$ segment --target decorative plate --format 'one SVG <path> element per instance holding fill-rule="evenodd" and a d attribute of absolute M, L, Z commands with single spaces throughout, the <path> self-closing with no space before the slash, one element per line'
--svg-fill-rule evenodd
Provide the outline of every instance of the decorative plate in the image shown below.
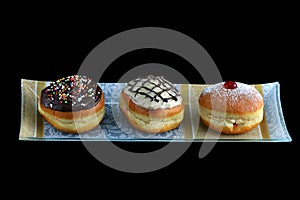
<path fill-rule="evenodd" d="M 253 85 L 263 95 L 265 104 L 264 109 L 264 118 L 262 123 L 257 127 L 246 133 L 238 135 L 227 135 L 214 132 L 205 127 L 199 120 L 198 111 L 198 98 L 201 92 L 208 85 L 180 84 L 176 85 L 182 96 L 185 106 L 185 111 L 184 120 L 178 128 L 159 134 L 149 134 L 138 131 L 130 126 L 119 109 L 118 103 L 121 90 L 125 87 L 125 83 L 99 83 L 105 95 L 105 115 L 101 123 L 92 131 L 81 134 L 70 134 L 59 131 L 43 120 L 38 111 L 37 104 L 38 97 L 42 89 L 50 83 L 48 82 L 21 79 L 21 86 L 22 103 L 21 112 L 21 124 L 19 138 L 21 140 L 32 140 L 79 141 L 83 140 L 104 141 L 135 141 L 184 142 L 223 141 L 240 142 L 244 141 L 249 142 L 290 142 L 291 138 L 286 127 L 282 111 L 280 99 L 280 86 L 278 82 L 265 84 Z"/>

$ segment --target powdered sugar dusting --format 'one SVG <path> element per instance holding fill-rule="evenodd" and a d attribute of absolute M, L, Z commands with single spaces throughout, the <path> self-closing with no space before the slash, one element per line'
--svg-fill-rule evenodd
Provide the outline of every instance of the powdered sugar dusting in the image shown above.
<path fill-rule="evenodd" d="M 210 96 L 209 101 L 212 101 L 210 102 L 205 102 L 210 104 L 210 110 L 212 106 L 215 110 L 224 110 L 227 106 L 227 110 L 232 110 L 229 112 L 239 112 L 239 109 L 243 108 L 250 112 L 255 110 L 258 109 L 257 106 L 256 102 L 262 102 L 263 100 L 261 94 L 252 86 L 243 83 L 237 82 L 237 88 L 233 89 L 226 89 L 224 86 L 224 82 L 209 86 L 203 90 L 202 94 L 199 96 Z M 208 101 L 208 99 L 205 100 Z"/>

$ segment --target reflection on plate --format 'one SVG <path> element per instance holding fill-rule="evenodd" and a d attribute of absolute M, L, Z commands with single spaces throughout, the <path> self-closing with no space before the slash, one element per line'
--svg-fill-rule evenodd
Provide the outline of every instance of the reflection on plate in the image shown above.
<path fill-rule="evenodd" d="M 125 85 L 124 83 L 100 83 L 100 86 L 103 90 L 105 94 L 105 104 L 106 112 L 103 120 L 98 127 L 91 131 L 80 135 L 74 134 L 63 133 L 54 128 L 41 118 L 37 109 L 37 97 L 41 90 L 50 83 L 39 81 L 26 80 L 22 79 L 22 98 L 21 121 L 20 140 L 73 140 L 78 141 L 82 140 L 111 141 L 163 141 L 167 142 L 174 141 L 182 142 L 189 141 L 254 141 L 258 142 L 269 141 L 287 142 L 292 140 L 291 139 L 286 128 L 282 112 L 280 100 L 280 88 L 279 83 L 269 83 L 255 86 L 263 95 L 265 103 L 265 113 L 263 122 L 256 128 L 244 134 L 238 135 L 229 135 L 219 134 L 207 129 L 199 120 L 198 111 L 198 99 L 200 92 L 208 85 L 196 85 L 178 84 L 177 86 L 183 98 L 185 105 L 185 115 L 182 124 L 177 128 L 173 130 L 158 134 L 149 134 L 138 131 L 130 126 L 120 111 L 118 106 L 119 96 L 122 89 Z"/>

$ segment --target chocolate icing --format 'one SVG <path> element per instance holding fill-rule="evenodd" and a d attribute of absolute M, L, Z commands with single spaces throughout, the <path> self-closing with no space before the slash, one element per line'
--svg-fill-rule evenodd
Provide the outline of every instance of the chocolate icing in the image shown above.
<path fill-rule="evenodd" d="M 66 112 L 83 110 L 91 108 L 98 104 L 101 99 L 102 91 L 98 84 L 93 81 L 85 76 L 75 75 L 74 76 L 70 76 L 63 78 L 51 83 L 51 84 L 42 90 L 40 99 L 42 104 L 46 107 L 54 110 Z"/>

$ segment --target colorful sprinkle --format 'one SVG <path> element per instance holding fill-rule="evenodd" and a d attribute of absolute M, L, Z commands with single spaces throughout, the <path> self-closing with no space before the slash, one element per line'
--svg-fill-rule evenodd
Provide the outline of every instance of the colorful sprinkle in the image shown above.
<path fill-rule="evenodd" d="M 52 97 L 49 99 L 53 100 L 56 98 L 60 104 L 72 104 L 72 106 L 78 104 L 79 102 L 82 106 L 86 104 L 81 102 L 89 102 L 89 99 L 93 99 L 98 98 L 98 94 L 100 97 L 102 91 L 97 90 L 98 85 L 89 78 L 85 76 L 77 75 L 72 75 L 74 76 L 70 76 L 57 80 L 56 82 L 52 82 L 46 92 L 48 97 Z"/>

